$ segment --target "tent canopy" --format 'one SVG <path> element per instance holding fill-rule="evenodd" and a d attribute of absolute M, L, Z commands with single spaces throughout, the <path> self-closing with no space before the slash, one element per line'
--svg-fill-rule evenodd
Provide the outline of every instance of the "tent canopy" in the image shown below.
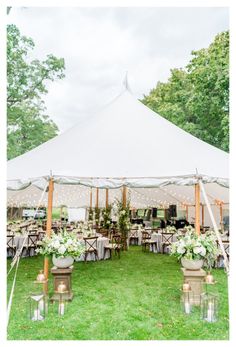
<path fill-rule="evenodd" d="M 8 205 L 36 205 L 41 194 L 50 176 L 53 176 L 55 184 L 54 199 L 54 206 L 65 204 L 71 207 L 89 206 L 89 194 L 91 187 L 101 187 L 100 200 L 104 204 L 103 188 L 109 188 L 113 190 L 109 197 L 119 197 L 120 189 L 123 185 L 129 186 L 132 198 L 132 203 L 142 206 L 173 203 L 194 203 L 194 191 L 192 185 L 198 182 L 196 169 L 206 185 L 208 194 L 212 197 L 211 201 L 218 199 L 228 203 L 228 154 L 200 140 L 179 128 L 151 110 L 136 99 L 126 88 L 120 95 L 102 109 L 87 117 L 69 130 L 32 150 L 8 162 Z"/>

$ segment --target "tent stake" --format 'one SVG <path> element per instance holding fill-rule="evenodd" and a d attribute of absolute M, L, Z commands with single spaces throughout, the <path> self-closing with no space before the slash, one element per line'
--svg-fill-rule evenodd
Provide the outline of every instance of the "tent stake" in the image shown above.
<path fill-rule="evenodd" d="M 198 236 L 199 234 L 200 236 L 200 190 L 199 183 L 195 184 L 195 230 Z"/>
<path fill-rule="evenodd" d="M 48 201 L 47 222 L 46 231 L 46 236 L 50 237 L 51 236 L 52 218 L 52 212 L 53 198 L 53 194 L 54 184 L 52 176 L 49 181 Z M 49 265 L 49 260 L 46 256 L 44 259 L 44 274 L 46 278 L 47 279 L 48 279 Z M 48 291 L 48 285 L 49 284 L 45 283 L 44 288 L 45 293 L 49 292 Z"/>
<path fill-rule="evenodd" d="M 219 231 L 211 208 L 210 205 L 204 186 L 201 180 L 199 180 L 199 184 L 208 210 L 213 226 L 217 239 L 219 243 L 220 249 L 221 249 L 224 260 L 224 263 L 227 274 L 229 274 L 229 265 L 227 256 L 223 245 Z"/>

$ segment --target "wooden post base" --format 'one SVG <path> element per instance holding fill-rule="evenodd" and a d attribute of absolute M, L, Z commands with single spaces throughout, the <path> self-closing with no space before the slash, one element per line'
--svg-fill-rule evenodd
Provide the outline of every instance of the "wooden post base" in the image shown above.
<path fill-rule="evenodd" d="M 202 269 L 198 270 L 188 270 L 184 268 L 181 268 L 184 278 L 184 282 L 188 282 L 190 284 L 193 294 L 193 305 L 200 305 L 200 297 L 203 292 L 204 292 L 203 283 L 204 277 L 206 276 L 206 272 Z"/>
<path fill-rule="evenodd" d="M 59 299 L 59 295 L 60 294 L 56 293 L 59 283 L 62 281 L 65 283 L 66 287 L 67 293 L 64 294 L 64 299 L 70 301 L 73 299 L 72 285 L 71 276 L 73 270 L 73 266 L 72 266 L 68 268 L 61 268 L 53 267 L 51 270 L 51 274 L 53 275 L 54 279 L 54 293 L 52 297 L 49 299 L 53 302 L 54 301 L 58 301 Z"/>

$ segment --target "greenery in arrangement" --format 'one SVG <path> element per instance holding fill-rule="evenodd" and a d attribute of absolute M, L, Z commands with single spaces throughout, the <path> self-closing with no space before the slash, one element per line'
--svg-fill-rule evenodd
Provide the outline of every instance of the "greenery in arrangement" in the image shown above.
<path fill-rule="evenodd" d="M 91 208 L 89 208 L 88 219 L 89 221 L 93 221 L 94 213 L 93 209 Z"/>
<path fill-rule="evenodd" d="M 42 268 L 43 260 L 42 256 L 22 258 L 19 267 L 8 330 L 8 340 L 15 340 L 225 340 L 229 339 L 229 322 L 227 276 L 223 269 L 213 269 L 212 273 L 217 282 L 216 287 L 220 296 L 219 319 L 216 323 L 208 323 L 200 319 L 200 308 L 195 307 L 192 314 L 186 316 L 182 311 L 180 304 L 180 289 L 183 282 L 183 276 L 179 264 L 174 257 L 166 255 L 142 252 L 140 246 L 130 246 L 129 252 L 122 252 L 120 259 L 113 257 L 112 261 L 86 262 L 75 262 L 72 277 L 72 288 L 74 295 L 73 301 L 68 303 L 64 316 L 59 317 L 57 304 L 49 304 L 48 314 L 45 321 L 33 322 L 28 318 L 28 294 L 34 290 L 34 281 L 38 272 Z M 8 276 L 8 296 L 10 293 L 11 287 L 14 276 L 14 271 Z M 53 279 L 50 273 L 49 282 L 49 298 L 53 293 Z"/>
<path fill-rule="evenodd" d="M 178 237 L 178 242 L 172 243 L 171 248 L 171 254 L 175 256 L 179 259 L 184 258 L 190 260 L 200 260 L 200 259 L 204 260 L 207 266 L 211 268 L 219 253 L 217 245 L 216 238 L 214 234 L 210 232 L 199 236 L 195 232 L 189 231 L 183 235 Z"/>
<path fill-rule="evenodd" d="M 182 69 L 175 69 L 171 70 L 171 75 L 167 83 L 158 82 L 156 87 L 143 99 L 143 103 L 159 114 L 191 134 L 225 151 L 229 151 L 229 31 L 220 33 L 216 36 L 213 42 L 209 47 L 192 52 L 192 58 L 187 66 Z"/>
<path fill-rule="evenodd" d="M 106 208 L 102 209 L 103 226 L 105 229 L 109 229 L 111 225 L 112 221 L 111 216 L 112 209 L 112 205 L 108 205 Z"/>
<path fill-rule="evenodd" d="M 8 159 L 11 159 L 28 151 L 34 148 L 57 135 L 58 129 L 56 125 L 45 113 L 45 107 L 42 95 L 47 93 L 47 83 L 56 79 L 60 79 L 64 78 L 64 59 L 58 58 L 51 54 L 47 55 L 46 60 L 31 59 L 31 54 L 35 45 L 32 39 L 22 35 L 16 25 L 10 24 L 7 28 L 7 116 L 8 122 L 7 126 L 8 142 Z"/>
<path fill-rule="evenodd" d="M 126 237 L 131 227 L 130 219 L 129 215 L 130 207 L 130 202 L 131 201 L 127 200 L 126 206 L 123 206 L 123 202 L 117 199 L 116 202 L 115 206 L 116 210 L 116 213 L 118 220 L 117 222 L 119 230 L 122 234 L 122 235 Z"/>
<path fill-rule="evenodd" d="M 95 219 L 95 221 L 96 225 L 98 225 L 99 227 L 100 223 L 101 211 L 101 208 L 97 207 L 95 207 L 94 215 Z"/>
<path fill-rule="evenodd" d="M 65 231 L 63 231 L 59 234 L 52 233 L 51 237 L 46 236 L 42 241 L 39 241 L 39 245 L 40 247 L 36 250 L 38 254 L 40 254 L 46 256 L 55 255 L 53 256 L 64 258 L 70 256 L 74 258 L 79 257 L 83 254 L 84 250 L 85 250 L 83 245 L 79 239 L 78 241 L 77 235 L 71 232 L 69 233 Z"/>

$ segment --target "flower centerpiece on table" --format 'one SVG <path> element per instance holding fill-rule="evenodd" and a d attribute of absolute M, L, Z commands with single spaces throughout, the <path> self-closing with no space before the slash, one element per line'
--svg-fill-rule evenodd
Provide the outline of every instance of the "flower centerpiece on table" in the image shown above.
<path fill-rule="evenodd" d="M 219 250 L 218 249 L 215 234 L 207 232 L 206 234 L 197 236 L 194 229 L 194 231 L 189 231 L 184 234 L 186 235 L 179 236 L 177 242 L 172 243 L 171 248 L 171 254 L 177 257 L 185 268 L 192 270 L 200 269 L 204 263 L 209 268 L 213 267 L 214 262 L 219 254 Z"/>
<path fill-rule="evenodd" d="M 177 231 L 175 227 L 176 226 L 172 226 L 170 225 L 166 227 L 165 232 L 168 233 L 175 233 Z"/>
<path fill-rule="evenodd" d="M 93 230 L 93 225 L 92 221 L 87 221 L 89 222 L 82 222 L 78 223 L 78 225 L 76 231 L 77 232 L 81 233 L 83 236 L 84 237 L 94 236 L 95 232 Z"/>
<path fill-rule="evenodd" d="M 68 267 L 73 264 L 75 258 L 80 257 L 84 253 L 85 249 L 83 242 L 78 239 L 76 234 L 72 232 L 68 233 L 67 231 L 63 231 L 59 234 L 52 233 L 51 237 L 45 236 L 43 240 L 38 242 L 39 248 L 37 248 L 36 252 L 45 256 L 52 256 L 52 260 L 54 265 L 60 268 Z"/>

